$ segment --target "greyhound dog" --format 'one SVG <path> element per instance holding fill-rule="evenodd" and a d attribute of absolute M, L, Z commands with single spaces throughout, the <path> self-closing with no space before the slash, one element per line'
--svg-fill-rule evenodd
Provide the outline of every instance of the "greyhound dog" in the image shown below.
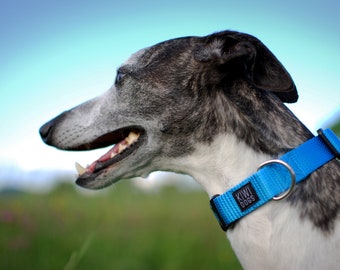
<path fill-rule="evenodd" d="M 103 188 L 121 179 L 140 176 L 145 177 L 154 170 L 172 171 L 190 175 L 204 188 L 211 198 L 216 194 L 221 194 L 255 172 L 261 162 L 279 158 L 287 152 L 314 137 L 310 132 L 284 104 L 296 102 L 298 95 L 292 78 L 279 61 L 260 40 L 250 35 L 232 31 L 224 31 L 201 37 L 186 37 L 169 40 L 141 50 L 131 56 L 117 71 L 114 85 L 102 95 L 64 112 L 41 127 L 40 133 L 44 143 L 66 150 L 88 150 L 114 145 L 108 152 L 85 168 L 76 163 L 79 176 L 75 182 L 84 188 L 97 189 Z M 332 159 L 295 186 L 290 196 L 282 201 L 271 201 L 241 219 L 227 230 L 227 235 L 238 258 L 245 269 L 340 269 L 340 165 L 337 159 Z"/>

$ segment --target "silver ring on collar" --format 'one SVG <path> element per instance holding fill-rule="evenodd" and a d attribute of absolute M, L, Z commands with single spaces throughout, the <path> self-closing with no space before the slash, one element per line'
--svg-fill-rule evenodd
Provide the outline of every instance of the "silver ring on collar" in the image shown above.
<path fill-rule="evenodd" d="M 291 184 L 288 190 L 284 192 L 277 196 L 274 196 L 273 199 L 274 200 L 276 201 L 284 199 L 288 197 L 292 192 L 295 186 L 296 182 L 296 176 L 294 171 L 291 166 L 287 163 L 279 159 L 274 159 L 272 160 L 266 161 L 264 162 L 259 166 L 257 171 L 266 166 L 273 163 L 282 165 L 283 166 L 289 171 L 291 179 Z"/>

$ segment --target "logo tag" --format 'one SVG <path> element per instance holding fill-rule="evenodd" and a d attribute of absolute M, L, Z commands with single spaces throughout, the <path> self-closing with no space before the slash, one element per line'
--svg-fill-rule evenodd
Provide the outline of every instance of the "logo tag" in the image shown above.
<path fill-rule="evenodd" d="M 249 183 L 243 186 L 237 190 L 232 193 L 233 196 L 237 203 L 239 207 L 242 212 L 244 211 L 259 201 L 259 198 L 255 190 L 250 182 Z"/>

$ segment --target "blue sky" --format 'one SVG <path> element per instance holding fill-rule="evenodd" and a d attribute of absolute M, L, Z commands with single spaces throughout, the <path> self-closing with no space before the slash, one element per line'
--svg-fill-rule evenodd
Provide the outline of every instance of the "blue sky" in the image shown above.
<path fill-rule="evenodd" d="M 315 1 L 298 1 L 294 0 L 276 1 L 217 1 L 213 0 L 205 1 L 150 1 L 85 1 L 12 0 L 0 2 L 0 88 L 1 92 L 0 107 L 0 120 L 2 124 L 0 135 L 0 166 L 17 166 L 25 170 L 32 170 L 41 168 L 73 170 L 75 160 L 84 165 L 90 163 L 106 150 L 98 150 L 87 153 L 63 152 L 43 144 L 38 135 L 38 129 L 45 122 L 65 110 L 70 108 L 107 90 L 113 84 L 116 68 L 132 53 L 142 48 L 167 39 L 189 35 L 205 35 L 216 31 L 228 29 L 249 33 L 258 37 L 266 44 L 285 66 L 292 76 L 298 88 L 300 96 L 299 103 L 289 106 L 311 130 L 315 130 L 340 109 L 340 2 L 335 0 Z"/>

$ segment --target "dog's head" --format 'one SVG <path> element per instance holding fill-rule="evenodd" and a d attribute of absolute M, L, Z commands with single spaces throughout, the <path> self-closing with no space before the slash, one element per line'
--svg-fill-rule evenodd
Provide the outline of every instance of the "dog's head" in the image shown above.
<path fill-rule="evenodd" d="M 271 52 L 257 39 L 249 35 L 227 31 L 204 37 L 187 37 L 170 40 L 139 51 L 133 55 L 118 69 L 114 85 L 104 94 L 63 113 L 41 127 L 40 133 L 45 143 L 66 150 L 89 150 L 114 145 L 111 150 L 86 168 L 78 167 L 79 175 L 77 183 L 82 186 L 90 188 L 102 188 L 120 179 L 146 175 L 155 170 L 175 170 L 175 158 L 189 155 L 194 151 L 196 142 L 210 143 L 217 133 L 232 131 L 237 128 L 237 120 L 230 111 L 243 111 L 252 110 L 248 103 L 235 97 L 244 96 L 248 101 L 260 97 L 264 103 L 255 106 L 265 106 L 265 102 L 294 102 L 298 99 L 295 86 L 289 74 Z"/>

